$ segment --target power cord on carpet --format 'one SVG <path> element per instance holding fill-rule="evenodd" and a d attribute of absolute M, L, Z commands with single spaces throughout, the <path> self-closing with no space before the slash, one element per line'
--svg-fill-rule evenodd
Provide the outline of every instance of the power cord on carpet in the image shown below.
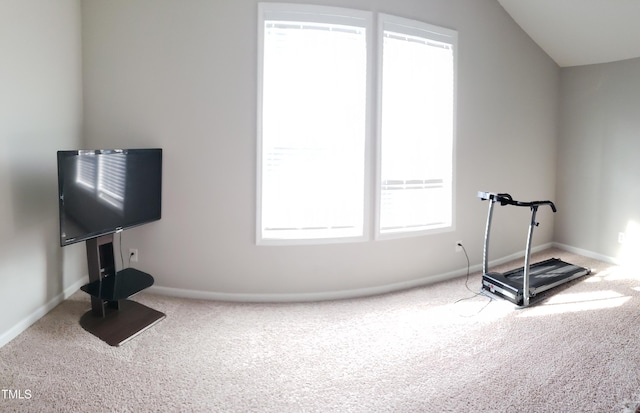
<path fill-rule="evenodd" d="M 481 290 L 477 292 L 472 290 L 468 285 L 470 276 L 470 260 L 466 249 L 463 244 L 459 242 L 457 245 L 460 246 L 465 255 L 467 263 L 467 269 L 465 283 L 465 288 L 473 294 L 473 295 L 469 297 L 465 297 L 455 301 L 454 305 L 466 300 L 472 299 L 478 296 L 483 296 L 489 299 L 488 300 L 487 303 L 479 310 L 474 314 L 468 315 L 464 315 L 460 314 L 461 317 L 472 317 L 477 315 L 485 309 L 493 300 L 493 298 L 483 294 Z"/>

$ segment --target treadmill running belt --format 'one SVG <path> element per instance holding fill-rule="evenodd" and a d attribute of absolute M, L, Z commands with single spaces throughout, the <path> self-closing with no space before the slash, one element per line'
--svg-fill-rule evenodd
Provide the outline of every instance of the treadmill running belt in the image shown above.
<path fill-rule="evenodd" d="M 582 267 L 567 263 L 557 258 L 554 258 L 530 265 L 530 272 L 529 287 L 532 294 L 543 291 L 547 289 L 578 277 L 589 273 L 590 271 Z M 491 289 L 498 287 L 507 291 L 511 291 L 517 296 L 521 296 L 523 287 L 524 268 L 523 267 L 504 273 L 493 273 L 487 274 L 483 277 L 485 289 Z"/>
<path fill-rule="evenodd" d="M 529 274 L 530 278 L 530 287 L 536 287 L 547 284 L 554 283 L 555 279 L 560 280 L 585 269 L 565 262 L 557 258 L 554 258 L 531 265 Z M 524 268 L 519 268 L 503 274 L 507 283 L 517 288 L 522 288 L 522 284 L 524 275 Z"/>

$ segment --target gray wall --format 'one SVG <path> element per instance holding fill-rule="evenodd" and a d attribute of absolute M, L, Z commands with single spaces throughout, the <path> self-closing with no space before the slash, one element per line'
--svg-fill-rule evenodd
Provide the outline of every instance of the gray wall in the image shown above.
<path fill-rule="evenodd" d="M 138 247 L 140 256 L 138 267 L 155 275 L 157 286 L 218 294 L 214 297 L 270 299 L 281 294 L 327 293 L 407 283 L 462 271 L 467 264 L 463 254 L 454 252 L 454 242 L 462 239 L 474 264 L 480 263 L 486 206 L 475 197 L 477 190 L 508 192 L 521 199 L 553 198 L 555 192 L 557 115 L 559 67 L 526 36 L 495 0 L 313 0 L 314 4 L 335 5 L 389 13 L 455 29 L 459 34 L 455 231 L 417 238 L 334 245 L 273 247 L 255 246 L 257 1 L 253 0 L 86 0 L 82 2 L 85 142 L 87 147 L 164 147 L 164 185 L 162 221 L 124 232 L 124 247 Z M 504 257 L 524 249 L 529 210 L 502 208 L 496 215 L 496 227 L 491 256 Z M 552 241 L 553 215 L 543 210 L 535 240 L 537 245 Z"/>
<path fill-rule="evenodd" d="M 618 232 L 625 232 L 632 255 L 637 255 L 640 215 L 640 163 L 638 157 L 640 153 L 640 58 L 618 62 L 561 69 L 561 124 L 558 149 L 558 198 L 564 207 L 558 214 L 555 237 L 558 242 L 616 260 L 621 259 L 624 252 L 618 241 Z"/>
<path fill-rule="evenodd" d="M 78 0 L 2 0 L 0 7 L 0 346 L 10 339 L 79 287 L 78 281 L 86 274 L 82 248 L 72 247 L 63 251 L 59 246 L 56 167 L 56 150 L 80 145 L 81 112 L 80 6 Z"/>

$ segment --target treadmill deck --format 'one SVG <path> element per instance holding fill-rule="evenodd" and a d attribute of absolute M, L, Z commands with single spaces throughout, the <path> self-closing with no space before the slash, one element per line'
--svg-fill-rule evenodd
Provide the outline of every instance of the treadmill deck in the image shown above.
<path fill-rule="evenodd" d="M 552 258 L 547 260 L 530 265 L 529 278 L 529 295 L 531 299 L 538 294 L 580 277 L 590 274 L 590 269 L 578 266 L 568 263 L 556 258 Z M 524 268 L 522 267 L 503 273 L 499 273 L 495 272 L 484 274 L 482 278 L 482 289 L 490 292 L 506 299 L 514 303 L 520 307 L 523 303 L 523 289 Z"/>

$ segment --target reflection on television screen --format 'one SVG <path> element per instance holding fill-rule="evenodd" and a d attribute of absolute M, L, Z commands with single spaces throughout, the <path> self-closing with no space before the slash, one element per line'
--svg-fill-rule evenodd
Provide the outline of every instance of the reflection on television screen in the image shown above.
<path fill-rule="evenodd" d="M 162 155 L 162 149 L 127 149 L 123 150 L 96 150 L 58 151 L 58 175 L 60 218 L 60 241 L 63 246 L 157 220 L 161 219 Z"/>

